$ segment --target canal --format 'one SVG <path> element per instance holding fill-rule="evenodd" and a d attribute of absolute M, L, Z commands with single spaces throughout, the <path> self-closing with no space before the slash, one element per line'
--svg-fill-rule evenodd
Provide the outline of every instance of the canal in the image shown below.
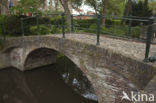
<path fill-rule="evenodd" d="M 78 67 L 67 58 L 64 56 L 60 56 L 56 63 L 54 64 L 48 65 L 43 67 L 37 68 L 33 70 L 22 72 L 14 68 L 6 68 L 5 70 L 1 70 L 0 73 L 0 103 L 99 103 L 97 102 L 97 98 L 96 96 L 93 88 L 88 80 Z"/>

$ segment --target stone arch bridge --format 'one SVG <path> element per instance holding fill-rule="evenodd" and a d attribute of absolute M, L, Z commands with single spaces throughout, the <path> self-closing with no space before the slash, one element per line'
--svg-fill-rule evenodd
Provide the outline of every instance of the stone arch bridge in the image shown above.
<path fill-rule="evenodd" d="M 33 68 L 52 63 L 54 63 L 57 57 L 57 52 L 63 53 L 67 57 L 81 69 L 81 70 L 86 76 L 94 87 L 99 103 L 130 103 L 125 100 L 121 101 L 122 91 L 129 93 L 132 91 L 145 91 L 143 92 L 155 91 L 155 88 L 149 88 L 152 87 L 156 87 L 156 75 L 155 77 L 156 72 L 156 68 L 155 64 L 142 62 L 144 54 L 145 44 L 136 42 L 116 39 L 105 37 L 101 37 L 101 43 L 99 47 L 93 44 L 97 41 L 95 36 L 81 34 L 82 38 L 81 38 L 76 34 L 67 34 L 65 39 L 60 36 L 62 35 L 55 35 L 39 36 L 41 37 L 35 36 L 9 38 L 5 41 L 3 50 L 1 50 L 0 55 L 0 69 L 12 66 L 22 71 L 33 69 Z M 42 51 L 40 57 L 35 53 L 38 51 Z M 156 51 L 155 45 L 152 45 L 151 49 Z M 134 50 L 134 46 L 135 47 L 139 48 L 139 52 Z M 31 59 L 33 55 L 33 60 Z M 89 36 L 89 39 L 86 38 Z"/>

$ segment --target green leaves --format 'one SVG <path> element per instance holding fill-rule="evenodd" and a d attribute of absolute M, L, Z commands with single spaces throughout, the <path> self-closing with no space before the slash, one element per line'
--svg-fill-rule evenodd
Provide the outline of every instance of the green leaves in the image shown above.
<path fill-rule="evenodd" d="M 119 1 L 113 0 L 109 0 L 108 4 L 107 8 L 108 6 L 107 11 L 108 15 L 113 15 L 111 14 L 118 15 L 122 15 L 124 10 L 124 1 L 122 0 L 117 0 Z M 104 5 L 104 0 L 85 0 L 85 2 L 84 3 L 89 6 L 90 6 L 98 13 L 102 13 L 102 11 L 104 6 L 103 3 Z"/>
<path fill-rule="evenodd" d="M 19 14 L 24 13 L 29 13 L 27 12 L 32 13 L 39 13 L 42 6 L 43 6 L 44 2 L 44 0 L 20 0 L 19 3 L 19 5 L 15 7 L 11 8 L 14 10 L 18 11 Z"/>
<path fill-rule="evenodd" d="M 137 4 L 137 2 L 133 2 L 132 5 L 132 16 L 146 17 L 151 17 L 152 15 L 152 10 L 147 6 L 149 5 L 143 5 L 145 4 L 141 1 L 140 0 Z"/>

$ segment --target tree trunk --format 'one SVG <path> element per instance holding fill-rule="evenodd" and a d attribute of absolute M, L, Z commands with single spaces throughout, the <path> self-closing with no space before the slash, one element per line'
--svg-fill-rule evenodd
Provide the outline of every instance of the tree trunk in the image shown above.
<path fill-rule="evenodd" d="M 69 27 L 71 24 L 71 14 L 69 9 L 68 0 L 60 0 L 60 2 L 62 5 L 63 6 L 66 17 L 66 20 Z"/>
<path fill-rule="evenodd" d="M 145 0 L 144 3 L 146 5 L 148 5 L 148 0 Z"/>
<path fill-rule="evenodd" d="M 52 1 L 54 0 L 50 0 L 49 3 L 49 9 L 52 10 L 53 10 L 53 8 Z"/>
<path fill-rule="evenodd" d="M 103 13 L 102 11 L 103 16 L 105 16 L 107 15 L 107 12 L 108 0 L 102 0 L 103 4 Z M 105 19 L 106 21 L 105 17 L 103 17 L 102 20 L 102 25 L 105 25 Z"/>
<path fill-rule="evenodd" d="M 44 2 L 43 9 L 46 10 L 47 10 L 47 0 L 44 0 Z"/>
<path fill-rule="evenodd" d="M 133 1 L 129 0 L 128 1 L 125 7 L 124 14 L 123 16 L 125 17 L 129 16 L 130 13 L 132 13 L 132 2 Z M 121 24 L 125 24 L 125 20 L 123 19 L 121 23 Z"/>
<path fill-rule="evenodd" d="M 55 11 L 58 11 L 59 1 L 60 0 L 55 0 Z"/>

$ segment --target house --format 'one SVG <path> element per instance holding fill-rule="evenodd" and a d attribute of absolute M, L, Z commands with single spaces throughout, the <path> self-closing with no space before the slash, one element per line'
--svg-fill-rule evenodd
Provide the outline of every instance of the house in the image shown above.
<path fill-rule="evenodd" d="M 95 15 L 95 12 L 88 11 L 86 14 L 82 14 L 75 16 L 74 15 L 74 19 L 80 19 L 84 20 L 93 19 L 93 15 Z"/>

